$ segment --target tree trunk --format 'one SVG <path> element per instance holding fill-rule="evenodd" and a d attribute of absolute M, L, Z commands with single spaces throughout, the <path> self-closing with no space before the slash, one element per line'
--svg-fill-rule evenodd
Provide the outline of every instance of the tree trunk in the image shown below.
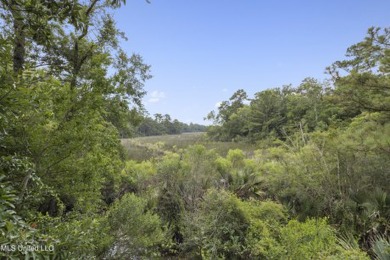
<path fill-rule="evenodd" d="M 10 9 L 12 14 L 13 20 L 14 37 L 13 48 L 13 71 L 16 73 L 20 73 L 22 70 L 24 65 L 25 59 L 25 27 L 23 15 L 19 8 L 18 3 L 17 5 L 16 1 L 11 1 Z"/>

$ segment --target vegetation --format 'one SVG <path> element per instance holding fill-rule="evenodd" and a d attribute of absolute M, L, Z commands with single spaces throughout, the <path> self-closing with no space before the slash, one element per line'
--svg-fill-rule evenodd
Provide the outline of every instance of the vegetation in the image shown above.
<path fill-rule="evenodd" d="M 200 132 L 194 132 L 192 133 L 185 133 L 177 135 L 163 135 L 157 136 L 139 137 L 126 139 L 122 139 L 121 142 L 124 148 L 124 152 L 125 158 L 129 160 L 142 161 L 154 158 L 160 158 L 167 152 L 177 152 L 188 147 L 189 146 L 199 144 L 204 146 L 208 149 L 214 149 L 219 155 L 226 156 L 230 149 L 238 149 L 243 150 L 246 154 L 251 155 L 257 149 L 255 145 L 253 145 L 241 142 L 225 142 L 215 141 L 208 139 L 206 133 Z"/>
<path fill-rule="evenodd" d="M 129 56 L 119 47 L 119 39 L 124 35 L 116 29 L 110 10 L 120 7 L 125 1 L 77 1 L 3 0 L 0 4 L 2 29 L 0 39 L 0 252 L 1 258 L 76 259 L 184 258 L 211 259 L 370 259 L 389 259 L 390 205 L 389 189 L 390 171 L 390 110 L 389 105 L 390 29 L 370 28 L 365 40 L 347 49 L 349 60 L 336 62 L 327 69 L 333 80 L 326 84 L 308 78 L 296 88 L 290 86 L 258 92 L 248 105 L 245 90 L 240 90 L 208 117 L 216 122 L 208 131 L 208 139 L 202 133 L 123 140 L 124 150 L 118 138 L 131 134 L 141 122 L 143 108 L 141 101 L 144 81 L 150 78 L 149 68 L 138 55 Z M 143 122 L 158 121 L 153 131 L 164 125 L 163 134 L 180 133 L 171 127 L 180 123 L 166 116 L 160 121 L 147 119 Z M 134 157 L 130 151 L 133 147 L 151 154 Z M 165 146 L 157 140 L 171 140 Z"/>
<path fill-rule="evenodd" d="M 286 86 L 280 88 L 270 89 L 256 93 L 254 99 L 249 99 L 244 90 L 240 89 L 227 101 L 222 102 L 217 111 L 209 112 L 208 119 L 214 120 L 214 126 L 208 131 L 211 137 L 218 140 L 240 140 L 257 141 L 267 139 L 285 141 L 298 132 L 302 136 L 314 132 L 321 132 L 332 129 L 347 127 L 353 120 L 366 114 L 379 113 L 381 119 L 375 120 L 383 124 L 389 120 L 389 88 L 388 84 L 389 76 L 389 29 L 370 28 L 367 37 L 361 42 L 350 47 L 347 51 L 347 56 L 351 58 L 350 60 L 337 61 L 327 68 L 327 72 L 332 77 L 330 81 L 322 83 L 312 78 L 305 78 L 298 87 Z M 244 101 L 250 101 L 249 106 Z"/>
<path fill-rule="evenodd" d="M 149 117 L 144 117 L 141 123 L 136 127 L 135 132 L 135 136 L 149 136 L 168 135 L 172 135 L 184 133 L 197 132 L 205 132 L 207 127 L 203 125 L 191 123 L 189 124 L 183 123 L 176 119 L 172 120 L 168 114 L 163 115 L 159 114 L 155 114 L 154 119 Z M 129 136 L 122 136 L 123 139 Z"/>
<path fill-rule="evenodd" d="M 209 137 L 216 140 L 229 140 L 247 142 L 256 142 L 262 149 L 258 151 L 259 158 L 257 162 L 260 166 L 259 172 L 262 177 L 262 189 L 268 198 L 276 199 L 288 207 L 291 213 L 302 221 L 310 217 L 328 217 L 331 224 L 336 226 L 340 232 L 358 238 L 361 248 L 369 252 L 371 256 L 380 255 L 370 251 L 377 242 L 389 237 L 389 186 L 389 161 L 390 111 L 388 107 L 390 95 L 389 88 L 390 29 L 369 28 L 366 39 L 352 46 L 347 51 L 347 55 L 351 59 L 336 62 L 326 69 L 332 77 L 331 82 L 321 83 L 311 78 L 305 79 L 299 87 L 285 86 L 256 93 L 254 99 L 249 99 L 244 90 L 239 90 L 227 101 L 222 102 L 217 112 L 212 111 L 207 117 L 215 122 L 208 132 Z M 249 105 L 244 102 L 250 100 Z"/>

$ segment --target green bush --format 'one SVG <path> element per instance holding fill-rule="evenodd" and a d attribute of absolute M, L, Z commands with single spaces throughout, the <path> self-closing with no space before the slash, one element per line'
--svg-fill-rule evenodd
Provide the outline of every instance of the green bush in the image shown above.
<path fill-rule="evenodd" d="M 165 235 L 162 229 L 162 224 L 160 218 L 147 209 L 147 201 L 133 194 L 126 194 L 112 206 L 108 213 L 108 220 L 112 235 L 113 235 L 115 240 L 108 255 L 113 258 L 124 259 L 142 257 L 159 256 L 158 247 L 163 243 Z"/>
<path fill-rule="evenodd" d="M 296 220 L 291 220 L 281 231 L 281 237 L 280 242 L 283 248 L 281 258 L 286 259 L 368 259 L 365 253 L 359 250 L 353 249 L 345 249 L 340 246 L 334 230 L 328 225 L 326 219 L 309 219 L 304 222 L 300 222 Z"/>
<path fill-rule="evenodd" d="M 69 214 L 64 218 L 57 217 L 53 218 L 49 216 L 40 216 L 37 220 L 37 224 L 41 231 L 55 238 L 58 242 L 55 247 L 55 255 L 61 258 L 72 259 L 81 259 L 79 258 L 89 259 L 103 256 L 108 250 L 114 238 L 110 235 L 107 219 L 104 216 L 80 214 L 74 212 Z"/>
<path fill-rule="evenodd" d="M 200 213 L 198 221 L 198 234 L 193 234 L 193 236 L 200 236 L 200 245 L 202 256 L 208 259 L 225 258 L 239 258 L 245 254 L 245 237 L 250 225 L 248 214 L 240 208 L 241 201 L 233 195 L 223 190 L 210 190 L 205 196 L 199 212 Z"/>

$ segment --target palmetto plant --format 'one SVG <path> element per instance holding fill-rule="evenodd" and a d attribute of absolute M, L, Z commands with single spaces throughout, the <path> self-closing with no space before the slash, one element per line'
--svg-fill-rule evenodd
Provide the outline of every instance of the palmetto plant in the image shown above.
<path fill-rule="evenodd" d="M 238 197 L 244 199 L 255 198 L 259 199 L 266 195 L 261 189 L 261 185 L 263 184 L 263 179 L 258 173 L 254 172 L 249 169 L 236 170 L 237 171 L 230 176 L 232 176 L 231 181 L 229 184 L 229 189 L 235 193 Z"/>
<path fill-rule="evenodd" d="M 390 238 L 389 236 L 385 237 L 384 235 L 377 235 L 372 238 L 372 251 L 374 259 L 379 260 L 389 260 L 390 258 Z"/>

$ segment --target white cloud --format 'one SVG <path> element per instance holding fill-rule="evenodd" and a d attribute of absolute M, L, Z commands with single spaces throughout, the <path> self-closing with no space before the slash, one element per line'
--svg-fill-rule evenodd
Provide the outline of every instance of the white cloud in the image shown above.
<path fill-rule="evenodd" d="M 222 90 L 223 92 L 227 92 L 229 90 L 227 88 L 223 88 Z"/>
<path fill-rule="evenodd" d="M 148 100 L 149 103 L 156 103 L 160 101 L 160 100 L 165 98 L 165 94 L 164 92 L 155 90 L 156 91 L 152 91 L 149 96 L 150 96 Z"/>

